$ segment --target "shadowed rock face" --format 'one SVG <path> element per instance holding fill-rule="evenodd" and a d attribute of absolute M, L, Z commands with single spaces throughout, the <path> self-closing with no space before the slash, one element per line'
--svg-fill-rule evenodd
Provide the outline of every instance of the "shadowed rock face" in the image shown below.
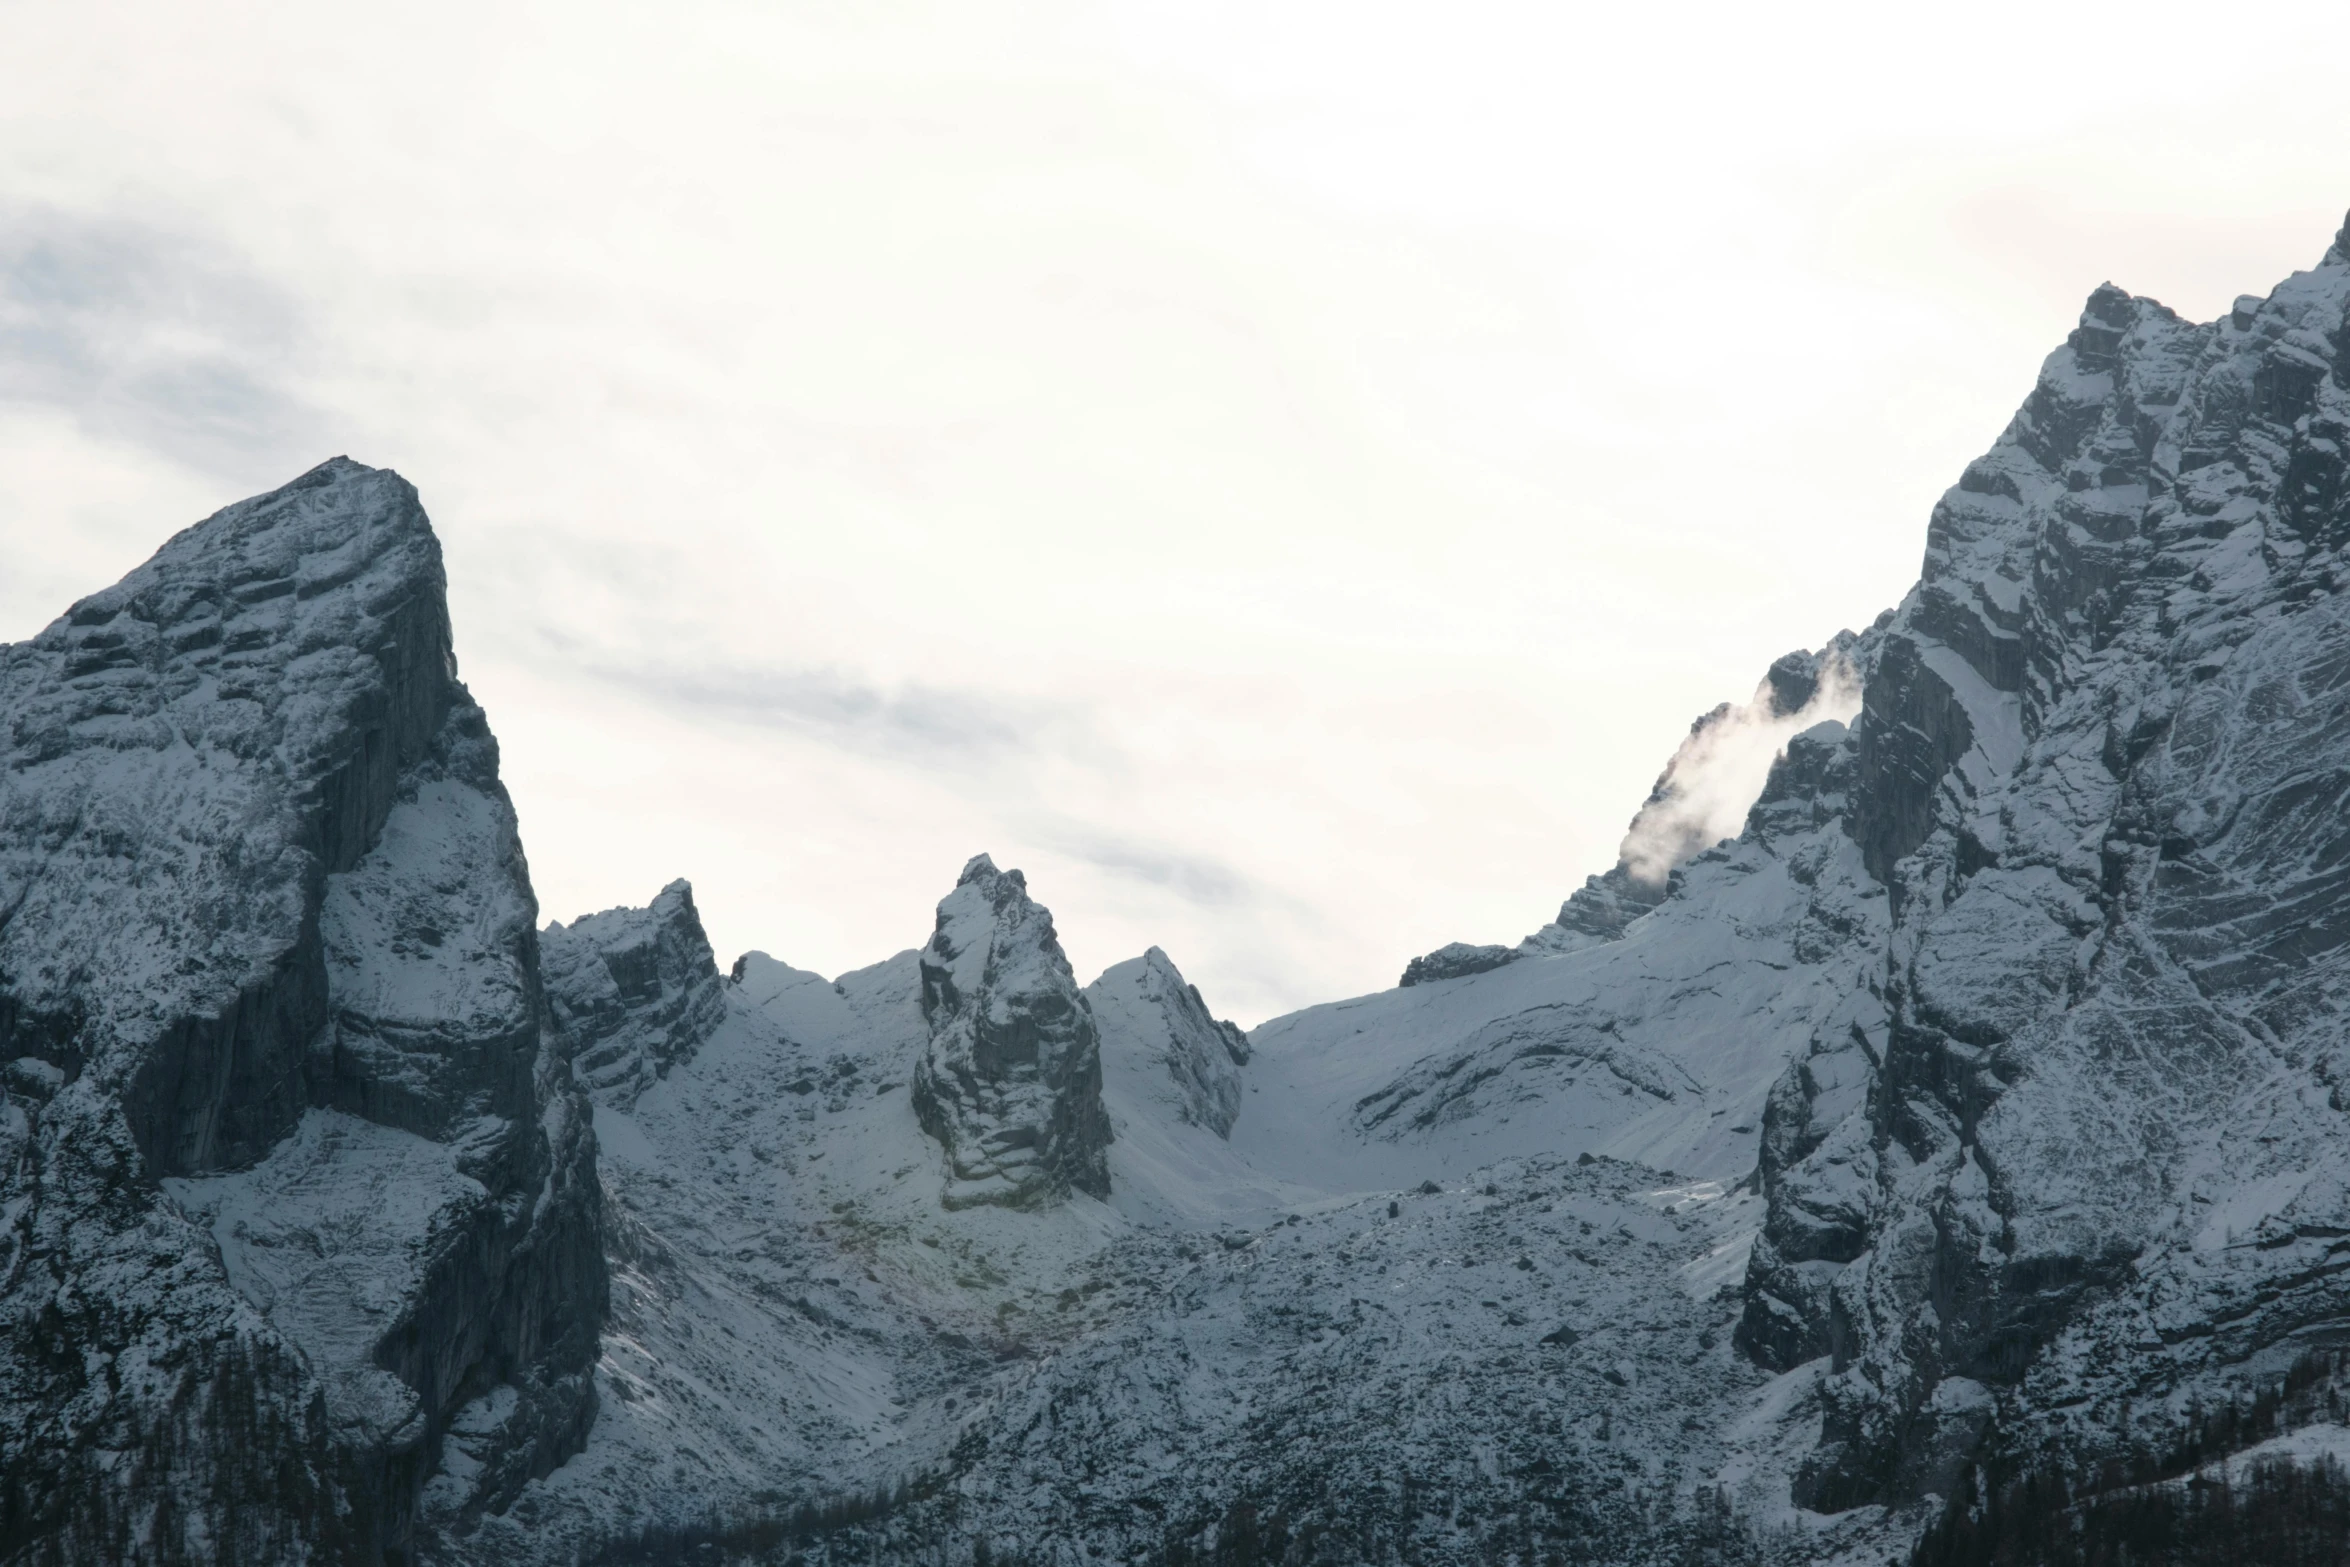
<path fill-rule="evenodd" d="M 1109 1189 L 1106 1150 L 1111 1134 L 1103 1103 L 1096 1023 L 1057 940 L 1049 911 L 1029 899 L 1021 872 L 999 872 L 983 854 L 965 865 L 955 890 L 939 904 L 935 933 L 921 955 L 922 1007 L 930 1038 L 916 1070 L 912 1097 L 923 1127 L 946 1151 L 950 1173 L 944 1199 L 950 1208 L 987 1204 L 1030 1206 L 1075 1191 L 1106 1198 Z"/>
<path fill-rule="evenodd" d="M 432 1504 L 456 1515 L 501 1501 L 574 1448 L 593 1410 L 589 1368 L 604 1295 L 592 1147 L 583 1111 L 543 1023 L 531 892 L 487 724 L 455 677 L 439 549 L 412 489 L 395 475 L 339 460 L 183 532 L 118 586 L 83 601 L 31 642 L 0 650 L 0 1061 L 11 1062 L 0 1130 L 8 1224 L 0 1281 L 0 1554 L 31 1548 L 94 1561 L 166 1491 L 176 1511 L 153 1528 L 154 1560 L 209 1559 L 222 1540 L 247 1559 L 378 1559 L 414 1548 L 424 1476 L 459 1408 L 502 1389 L 500 1420 L 475 1422 L 478 1471 Z"/>
<path fill-rule="evenodd" d="M 541 959 L 550 1009 L 577 1078 L 596 1101 L 625 1111 L 644 1090 L 706 1039 L 724 1015 L 722 984 L 687 881 L 672 881 L 646 909 L 618 908 L 580 918 L 568 927 L 553 922 L 541 932 Z"/>

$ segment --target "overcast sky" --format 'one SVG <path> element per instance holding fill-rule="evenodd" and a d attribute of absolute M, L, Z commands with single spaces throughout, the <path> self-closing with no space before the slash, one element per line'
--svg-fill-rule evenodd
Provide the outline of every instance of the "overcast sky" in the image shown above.
<path fill-rule="evenodd" d="M 1933 499 L 1998 432 L 2094 286 L 2107 278 L 2202 320 L 2319 258 L 2350 202 L 2343 7 L 1960 5 L 1163 4 L 174 5 L 85 3 L 0 6 L 0 639 L 22 638 L 200 516 L 341 451 L 412 479 L 446 543 L 462 668 L 499 734 L 544 913 L 565 919 L 691 877 L 722 963 L 748 947 L 830 974 L 916 944 L 969 853 L 1026 868 L 1083 978 L 1156 942 L 1240 1021 L 1392 983 L 1406 958 L 1449 940 L 1516 941 L 1613 855 L 1627 819 L 1695 714 L 1749 693 L 1772 656 L 1869 621 L 1908 587 Z"/>

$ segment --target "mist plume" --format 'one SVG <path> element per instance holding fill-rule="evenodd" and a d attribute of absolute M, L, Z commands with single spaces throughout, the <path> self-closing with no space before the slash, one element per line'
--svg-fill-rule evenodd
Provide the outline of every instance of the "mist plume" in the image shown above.
<path fill-rule="evenodd" d="M 1860 680 L 1840 647 L 1832 646 L 1818 655 L 1791 654 L 1777 662 L 1746 704 L 1722 704 L 1696 721 L 1634 818 L 1620 848 L 1619 861 L 1634 882 L 1660 888 L 1673 868 L 1738 831 L 1791 737 L 1823 721 L 1849 722 L 1861 708 Z"/>

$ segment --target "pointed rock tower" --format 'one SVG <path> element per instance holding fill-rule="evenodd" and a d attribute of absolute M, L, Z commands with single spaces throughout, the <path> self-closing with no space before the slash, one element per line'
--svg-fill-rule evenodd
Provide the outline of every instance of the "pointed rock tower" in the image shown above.
<path fill-rule="evenodd" d="M 950 1209 L 989 1204 L 1030 1208 L 1076 1191 L 1105 1198 L 1109 1190 L 1106 1150 L 1112 1134 L 1102 1102 L 1098 1035 L 1093 1015 L 1061 948 L 1048 910 L 1030 899 L 1021 871 L 1000 872 L 984 853 L 965 865 L 955 889 L 939 904 L 935 932 L 921 955 L 922 1009 L 930 1035 L 914 1076 L 913 1101 L 922 1126 L 947 1151 L 948 1181 L 943 1200 Z"/>

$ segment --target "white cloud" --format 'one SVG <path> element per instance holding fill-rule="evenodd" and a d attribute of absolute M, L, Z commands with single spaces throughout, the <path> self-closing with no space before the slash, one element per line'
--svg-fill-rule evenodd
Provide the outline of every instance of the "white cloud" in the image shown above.
<path fill-rule="evenodd" d="M 2318 255 L 2350 197 L 2333 69 L 2350 21 L 2317 5 L 2231 17 L 2226 70 L 2208 68 L 2207 13 L 2054 5 L 1905 13 L 1876 8 L 1015 4 L 422 4 L 372 12 L 120 1 L 17 11 L 0 65 L 0 244 L 12 365 L 0 371 L 0 636 L 21 636 L 195 516 L 340 450 L 412 477 L 446 539 L 464 671 L 490 709 L 550 913 L 635 901 L 690 874 L 715 940 L 835 971 L 913 943 L 970 852 L 1025 866 L 1082 968 L 1163 944 L 1221 1009 L 1244 1018 L 1390 981 L 1401 958 L 1456 938 L 1508 939 L 1608 858 L 1619 823 L 1687 724 L 1786 645 L 1867 619 L 1906 589 L 1933 497 L 1995 433 L 2092 285 L 2109 275 L 2200 315 Z M 43 303 L 22 264 L 44 244 L 70 260 L 72 290 Z"/>

